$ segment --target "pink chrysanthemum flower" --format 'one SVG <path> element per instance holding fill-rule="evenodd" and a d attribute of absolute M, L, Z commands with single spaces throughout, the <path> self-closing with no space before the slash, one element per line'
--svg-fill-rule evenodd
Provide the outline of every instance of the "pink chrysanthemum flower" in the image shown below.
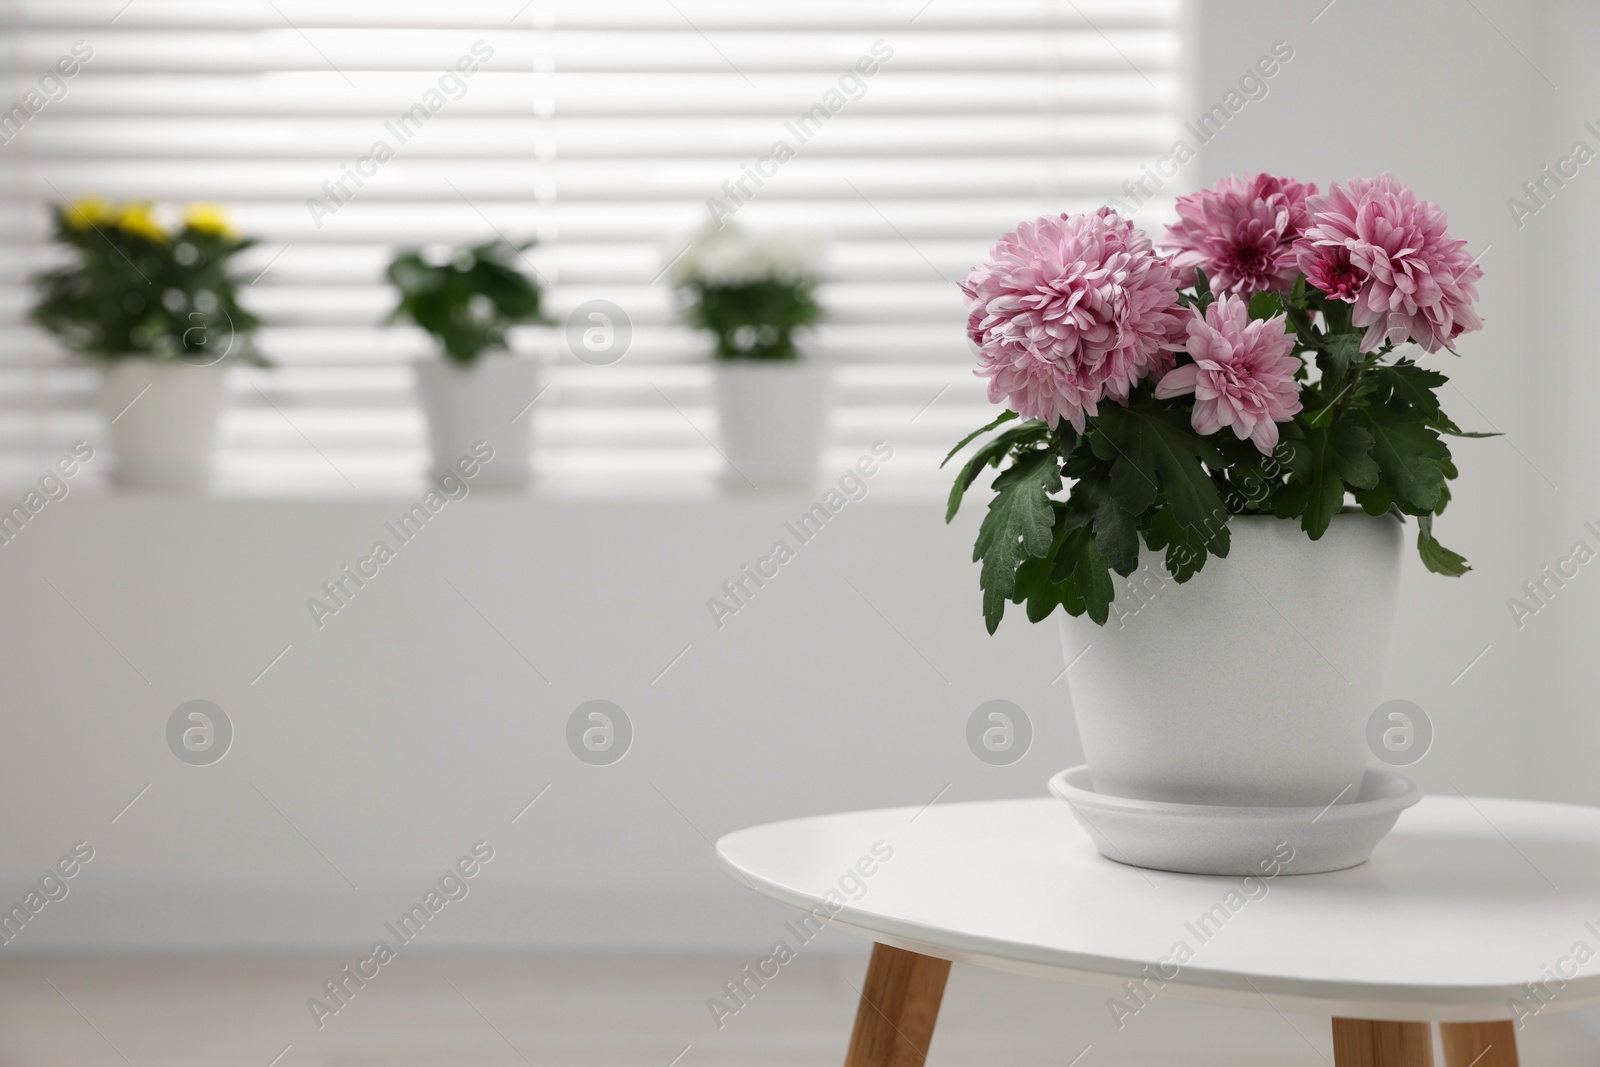
<path fill-rule="evenodd" d="M 1163 246 L 1174 251 L 1173 260 L 1183 286 L 1194 285 L 1196 268 L 1204 269 L 1213 292 L 1249 294 L 1267 290 L 1285 292 L 1292 288 L 1299 273 L 1293 247 L 1308 223 L 1307 197 L 1317 191 L 1315 185 L 1262 173 L 1246 182 L 1228 175 L 1210 189 L 1183 196 L 1176 202 L 1179 222 L 1169 227 Z"/>
<path fill-rule="evenodd" d="M 1366 272 L 1354 266 L 1349 249 L 1342 245 L 1314 246 L 1302 244 L 1297 253 L 1300 269 L 1305 273 L 1308 283 L 1333 298 L 1350 303 L 1355 302 L 1367 277 Z"/>
<path fill-rule="evenodd" d="M 1473 305 L 1478 296 L 1474 282 L 1483 275 L 1466 251 L 1466 242 L 1450 237 L 1446 213 L 1431 201 L 1421 200 L 1388 172 L 1372 178 L 1354 178 L 1343 188 L 1336 182 L 1326 194 L 1309 198 L 1311 223 L 1296 247 L 1298 262 L 1309 283 L 1336 298 L 1353 304 L 1352 324 L 1366 329 L 1360 349 L 1371 352 L 1386 340 L 1401 343 L 1411 339 L 1431 353 L 1448 345 L 1461 334 L 1482 327 Z"/>
<path fill-rule="evenodd" d="M 1263 455 L 1271 455 L 1279 440 L 1278 422 L 1287 421 L 1300 411 L 1299 384 L 1293 376 L 1302 364 L 1292 354 L 1294 339 L 1282 314 L 1263 320 L 1250 320 L 1246 299 L 1228 294 L 1209 305 L 1203 318 L 1196 309 L 1187 324 L 1188 352 L 1195 362 L 1172 369 L 1157 384 L 1156 397 L 1165 398 L 1192 393 L 1196 396 L 1191 422 L 1197 432 L 1208 435 L 1230 425 L 1238 439 L 1251 439 Z"/>
<path fill-rule="evenodd" d="M 979 350 L 979 376 L 989 378 L 989 400 L 1004 403 L 1024 417 L 1043 419 L 1053 426 L 1063 418 L 1081 432 L 1105 396 L 1125 402 L 1132 384 L 1170 369 L 1182 340 L 1185 317 L 1177 301 L 1178 282 L 1168 261 L 1155 253 L 1147 236 L 1107 207 L 1094 213 L 1040 217 L 999 238 L 987 261 L 974 269 L 962 284 L 969 312 L 968 335 Z"/>

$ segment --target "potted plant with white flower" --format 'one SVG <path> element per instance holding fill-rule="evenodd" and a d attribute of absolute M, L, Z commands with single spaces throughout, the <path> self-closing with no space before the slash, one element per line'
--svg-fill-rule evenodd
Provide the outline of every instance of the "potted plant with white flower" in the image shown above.
<path fill-rule="evenodd" d="M 669 269 L 670 280 L 680 295 L 684 317 L 690 325 L 711 335 L 715 395 L 723 454 L 729 468 L 723 475 L 723 486 L 734 491 L 803 487 L 817 477 L 831 390 L 831 368 L 804 349 L 804 331 L 822 319 L 823 311 L 815 296 L 820 274 L 820 247 L 801 235 L 778 233 L 755 234 L 727 223 L 703 229 Z"/>
<path fill-rule="evenodd" d="M 214 205 L 191 205 L 174 226 L 162 223 L 151 203 L 112 204 L 91 196 L 54 210 L 54 237 L 67 253 L 67 262 L 36 275 L 37 298 L 31 318 L 75 353 L 99 365 L 99 403 L 106 416 L 116 460 L 112 480 L 124 488 L 181 491 L 202 489 L 208 481 L 218 422 L 226 398 L 225 365 L 237 359 L 263 365 L 251 337 L 260 320 L 239 305 L 231 258 L 256 243 L 237 234 L 223 212 Z"/>
<path fill-rule="evenodd" d="M 1421 561 L 1431 572 L 1461 576 L 1468 563 L 1433 536 L 1458 471 L 1445 438 L 1469 436 L 1444 412 L 1437 393 L 1447 380 L 1431 357 L 1482 325 L 1474 309 L 1481 272 L 1438 208 L 1386 174 L 1328 189 L 1263 174 L 1247 181 L 1231 178 L 1181 200 L 1162 255 L 1142 232 L 1110 210 L 1037 219 L 1005 235 L 963 284 L 981 375 L 1005 412 L 956 448 L 994 430 L 965 463 L 950 496 L 947 520 L 985 468 L 1000 468 L 974 550 L 991 634 L 1011 602 L 1035 622 L 1065 609 L 1071 694 L 1094 792 L 1144 803 L 1285 809 L 1350 803 L 1364 796 L 1367 719 L 1379 703 L 1395 616 L 1402 524 L 1412 525 Z"/>
<path fill-rule="evenodd" d="M 498 461 L 477 477 L 482 488 L 514 489 L 526 486 L 531 474 L 532 416 L 527 407 L 538 394 L 538 364 L 510 352 L 509 330 L 516 325 L 549 323 L 542 310 L 542 289 L 516 265 L 526 249 L 499 240 L 452 250 L 406 250 L 395 257 L 386 274 L 400 296 L 390 321 L 407 320 L 433 336 L 442 358 L 418 360 L 416 371 L 429 426 L 433 478 L 449 473 L 476 442 L 487 441 L 496 448 Z"/>

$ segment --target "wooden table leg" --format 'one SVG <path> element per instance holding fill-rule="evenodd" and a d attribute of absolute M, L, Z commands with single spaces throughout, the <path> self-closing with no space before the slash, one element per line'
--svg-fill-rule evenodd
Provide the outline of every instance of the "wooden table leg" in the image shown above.
<path fill-rule="evenodd" d="M 924 1067 L 951 962 L 880 944 L 874 944 L 844 1067 Z"/>
<path fill-rule="evenodd" d="M 1336 1067 L 1433 1067 L 1432 1026 L 1428 1023 L 1376 1021 L 1335 1017 L 1332 1023 Z"/>
<path fill-rule="evenodd" d="M 1514 1023 L 1509 1020 L 1483 1023 L 1440 1023 L 1446 1067 L 1519 1067 Z"/>

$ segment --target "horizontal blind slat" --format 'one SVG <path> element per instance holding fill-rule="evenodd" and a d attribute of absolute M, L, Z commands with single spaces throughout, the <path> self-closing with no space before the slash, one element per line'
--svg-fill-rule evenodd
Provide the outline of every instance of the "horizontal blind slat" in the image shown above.
<path fill-rule="evenodd" d="M 47 244 L 47 205 L 65 196 L 221 201 L 261 245 L 238 259 L 245 304 L 269 321 L 257 338 L 276 369 L 233 369 L 218 461 L 236 492 L 368 493 L 416 481 L 427 460 L 413 361 L 434 357 L 420 330 L 380 325 L 394 304 L 382 272 L 397 247 L 539 237 L 527 260 L 547 284 L 546 307 L 558 325 L 514 329 L 512 347 L 538 361 L 548 389 L 532 413 L 538 475 L 573 492 L 704 493 L 719 467 L 707 339 L 685 328 L 659 275 L 717 199 L 746 226 L 811 231 L 829 245 L 821 299 L 829 314 L 804 345 L 834 368 L 829 461 L 848 462 L 879 435 L 897 441 L 896 479 L 937 492 L 944 444 L 989 414 L 985 383 L 975 376 L 958 282 L 1001 232 L 1038 213 L 1091 210 L 1141 176 L 1183 133 L 1182 0 L 914 0 L 793 2 L 494 0 L 315 0 L 12 0 L 13 47 L 0 59 L 10 96 L 0 96 L 0 479 L 23 475 L 76 435 L 102 440 L 94 371 L 26 324 L 32 274 L 63 256 Z M 619 303 L 632 321 L 633 345 L 619 364 L 589 367 L 566 350 L 562 321 L 595 297 Z M 23 94 L 78 39 L 95 49 L 59 97 L 30 114 Z M 396 154 L 356 189 L 346 175 L 382 139 Z M 795 153 L 754 190 L 746 174 L 781 140 Z M 1170 218 L 1171 186 L 1141 208 L 1140 223 L 1155 228 Z M 868 75 L 851 70 L 878 42 L 894 51 Z M 483 41 L 471 78 L 442 74 Z"/>

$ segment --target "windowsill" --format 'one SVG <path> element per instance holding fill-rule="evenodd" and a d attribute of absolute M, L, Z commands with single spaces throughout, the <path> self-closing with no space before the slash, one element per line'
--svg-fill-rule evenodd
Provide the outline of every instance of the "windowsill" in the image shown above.
<path fill-rule="evenodd" d="M 538 479 L 524 489 L 502 489 L 468 486 L 465 498 L 505 503 L 522 502 L 548 504 L 575 503 L 651 505 L 696 504 L 759 505 L 771 502 L 820 501 L 836 483 L 820 481 L 811 487 L 789 487 L 755 490 L 729 490 L 709 476 L 620 482 L 616 480 Z M 353 488 L 345 484 L 308 485 L 298 482 L 217 478 L 207 490 L 188 492 L 120 489 L 106 478 L 84 474 L 69 481 L 67 497 L 147 503 L 278 503 L 357 504 L 373 502 L 415 502 L 435 487 L 421 476 L 368 481 Z M 865 494 L 850 501 L 903 504 L 938 504 L 944 501 L 950 485 L 942 478 L 867 483 Z M 11 483 L 0 485 L 0 511 L 20 502 L 30 490 L 38 491 L 37 484 Z"/>

